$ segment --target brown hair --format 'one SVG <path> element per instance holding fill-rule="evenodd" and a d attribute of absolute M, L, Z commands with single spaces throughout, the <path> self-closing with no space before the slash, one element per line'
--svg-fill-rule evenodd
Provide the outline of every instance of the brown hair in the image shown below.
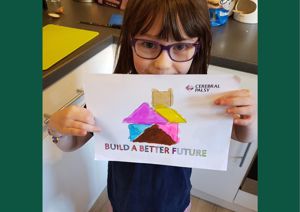
<path fill-rule="evenodd" d="M 164 39 L 173 38 L 177 41 L 183 40 L 179 30 L 178 17 L 182 25 L 183 29 L 189 37 L 198 37 L 198 41 L 200 44 L 200 49 L 194 58 L 188 73 L 191 74 L 206 74 L 209 61 L 211 45 L 211 36 L 209 16 L 207 4 L 207 0 L 129 0 L 125 12 L 121 31 L 118 43 L 119 57 L 114 73 L 137 73 L 133 63 L 133 54 L 131 44 L 131 38 L 138 34 L 145 34 L 152 26 L 159 14 L 163 14 L 162 23 L 162 28 L 158 36 L 159 38 Z"/>

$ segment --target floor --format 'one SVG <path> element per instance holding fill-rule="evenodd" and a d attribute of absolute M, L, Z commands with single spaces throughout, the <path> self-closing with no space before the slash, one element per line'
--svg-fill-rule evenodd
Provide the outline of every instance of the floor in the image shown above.
<path fill-rule="evenodd" d="M 218 206 L 201 199 L 191 196 L 192 206 L 191 212 L 232 212 L 232 211 Z M 107 194 L 106 190 L 104 190 L 95 203 L 89 212 L 107 212 L 106 209 L 106 204 L 108 200 Z"/>
<path fill-rule="evenodd" d="M 204 200 L 198 198 L 193 196 L 191 196 L 192 206 L 191 212 L 232 212 L 232 211 L 221 207 L 213 204 Z"/>

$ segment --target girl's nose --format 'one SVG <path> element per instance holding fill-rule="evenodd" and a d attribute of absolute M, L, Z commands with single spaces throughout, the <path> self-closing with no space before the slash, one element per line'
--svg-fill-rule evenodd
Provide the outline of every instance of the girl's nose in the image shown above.
<path fill-rule="evenodd" d="M 165 71 L 171 68 L 172 66 L 172 60 L 169 56 L 167 51 L 165 50 L 163 50 L 159 56 L 159 57 L 154 60 L 154 66 L 157 70 L 161 71 Z"/>

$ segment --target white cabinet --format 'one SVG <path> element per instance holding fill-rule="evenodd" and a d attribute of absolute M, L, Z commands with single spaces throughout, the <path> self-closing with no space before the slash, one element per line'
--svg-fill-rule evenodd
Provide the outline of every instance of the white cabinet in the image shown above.
<path fill-rule="evenodd" d="M 114 43 L 101 51 L 79 66 L 74 70 L 50 86 L 46 88 L 43 92 L 43 113 L 50 115 L 56 111 L 70 101 L 75 97 L 78 96 L 78 90 L 82 89 L 83 75 L 88 72 L 95 73 L 104 73 L 108 74 L 113 72 L 114 66 L 114 62 L 116 46 Z"/>
<path fill-rule="evenodd" d="M 243 211 L 241 208 L 234 206 L 234 201 L 236 205 L 240 202 L 235 200 L 236 196 L 240 197 L 241 193 L 237 195 L 242 182 L 257 150 L 257 139 L 250 144 L 243 143 L 233 140 L 231 140 L 228 163 L 228 167 L 227 171 L 218 171 L 199 169 L 193 169 L 191 181 L 192 181 L 192 194 L 200 197 L 209 201 L 211 201 L 228 208 L 240 211 Z M 255 96 L 257 96 L 257 75 L 247 73 L 233 70 L 210 65 L 209 67 L 208 74 L 233 74 L 239 76 L 241 79 L 241 88 L 245 88 L 250 89 Z M 255 210 L 255 203 L 254 202 L 250 208 Z M 244 207 L 246 206 L 241 204 Z"/>
<path fill-rule="evenodd" d="M 93 140 L 90 141 L 80 149 L 73 152 L 66 153 L 57 148 L 55 144 L 52 143 L 51 138 L 47 133 L 45 125 L 43 127 L 43 212 L 80 212 L 89 210 L 106 185 L 107 177 L 107 162 L 97 161 L 94 160 L 94 144 Z M 76 104 L 80 105 L 84 104 L 84 96 L 78 95 L 77 89 L 82 89 L 82 80 L 83 74 L 87 72 L 112 73 L 114 67 L 115 45 L 111 45 L 100 52 L 81 65 L 64 77 L 43 91 L 43 113 L 50 115 L 67 104 Z"/>

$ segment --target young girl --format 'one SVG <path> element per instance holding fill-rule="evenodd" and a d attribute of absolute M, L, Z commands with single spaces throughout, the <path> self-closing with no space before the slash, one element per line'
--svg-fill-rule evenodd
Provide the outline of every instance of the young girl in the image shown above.
<path fill-rule="evenodd" d="M 206 74 L 210 55 L 211 41 L 210 25 L 207 4 L 207 0 L 129 0 L 125 13 L 119 42 L 120 52 L 115 73 L 132 74 Z M 142 212 L 147 211 L 160 212 L 158 211 L 181 212 L 190 210 L 191 168 L 187 168 L 147 164 L 116 162 L 111 161 L 108 165 L 108 178 L 107 185 L 109 200 L 114 211 Z M 72 151 L 84 145 L 92 135 L 91 132 L 97 132 L 101 131 L 94 121 L 94 117 L 88 109 L 75 106 L 70 106 L 52 115 L 49 122 L 49 129 L 56 136 L 61 136 L 57 146 L 64 151 Z M 243 142 L 250 142 L 256 135 L 256 130 L 254 98 L 248 90 L 235 90 L 215 100 L 216 107 L 220 105 L 227 106 L 226 112 L 234 117 L 234 123 L 232 137 Z"/>

